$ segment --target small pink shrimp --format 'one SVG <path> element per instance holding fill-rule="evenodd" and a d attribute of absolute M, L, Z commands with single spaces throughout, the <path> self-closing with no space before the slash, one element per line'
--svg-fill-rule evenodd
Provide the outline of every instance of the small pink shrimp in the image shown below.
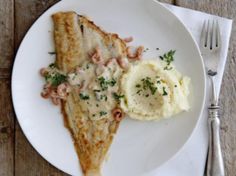
<path fill-rule="evenodd" d="M 46 99 L 50 97 L 50 94 L 47 92 L 41 92 L 41 96 Z"/>
<path fill-rule="evenodd" d="M 141 60 L 144 49 L 144 47 L 143 46 L 139 46 L 137 50 L 136 51 L 137 55 L 137 59 L 140 60 Z"/>
<path fill-rule="evenodd" d="M 105 64 L 105 66 L 109 66 L 113 64 L 114 62 L 118 62 L 116 60 L 116 58 L 110 58 Z"/>
<path fill-rule="evenodd" d="M 136 50 L 137 51 L 133 52 L 131 51 L 132 47 L 128 46 L 126 52 L 127 50 L 127 56 L 129 59 L 140 60 L 142 56 L 144 48 L 143 46 L 139 46 Z"/>
<path fill-rule="evenodd" d="M 123 119 L 124 115 L 121 109 L 121 108 L 116 107 L 116 109 L 115 107 L 112 111 L 113 119 L 114 117 L 115 121 L 119 122 Z"/>
<path fill-rule="evenodd" d="M 122 69 L 126 69 L 128 67 L 128 63 L 127 60 L 123 59 L 125 58 L 118 57 L 117 59 L 116 57 L 116 60 L 119 65 Z"/>
<path fill-rule="evenodd" d="M 101 51 L 99 47 L 96 47 L 95 50 L 91 56 L 90 54 L 91 59 L 94 64 L 98 64 L 103 62 L 102 56 L 101 55 Z"/>
<path fill-rule="evenodd" d="M 130 47 L 129 45 L 126 49 L 127 53 L 127 57 L 131 59 L 137 58 L 136 57 L 136 53 L 135 53 L 131 51 L 132 49 L 131 45 Z"/>
<path fill-rule="evenodd" d="M 70 91 L 70 87 L 69 86 L 67 83 L 64 83 L 60 84 L 57 88 L 57 94 L 59 98 L 64 99 L 65 99 Z"/>
<path fill-rule="evenodd" d="M 59 105 L 60 103 L 60 98 L 59 98 L 57 93 L 55 89 L 52 89 L 49 94 L 49 98 L 51 99 L 53 104 L 55 105 Z"/>
<path fill-rule="evenodd" d="M 126 43 L 132 42 L 133 41 L 133 37 L 131 36 L 126 38 L 125 38 L 122 40 Z"/>
<path fill-rule="evenodd" d="M 51 96 L 52 103 L 55 105 L 60 105 L 61 101 L 60 98 L 52 97 Z"/>
<path fill-rule="evenodd" d="M 49 85 L 48 83 L 44 85 L 43 90 L 41 93 L 41 96 L 46 99 L 50 97 L 51 89 L 52 89 L 50 83 Z"/>
<path fill-rule="evenodd" d="M 41 68 L 40 71 L 40 75 L 44 77 L 44 75 L 45 77 L 48 72 L 47 68 Z"/>

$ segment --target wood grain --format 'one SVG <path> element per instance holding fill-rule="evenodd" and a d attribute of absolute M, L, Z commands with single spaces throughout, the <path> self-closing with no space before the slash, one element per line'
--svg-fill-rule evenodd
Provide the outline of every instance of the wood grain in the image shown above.
<path fill-rule="evenodd" d="M 10 84 L 8 80 L 4 78 L 9 78 L 10 72 L 10 68 L 12 64 L 14 52 L 14 4 L 13 0 L 2 0 L 0 2 L 0 176 L 13 176 L 14 172 L 14 115 L 11 101 L 10 90 Z"/>
<path fill-rule="evenodd" d="M 32 147 L 27 140 L 22 132 L 18 123 L 16 123 L 15 132 L 15 175 L 18 176 L 50 176 L 48 175 L 58 176 L 67 175 L 52 166 L 39 155 Z M 59 0 L 15 0 L 15 44 L 16 48 L 19 46 L 20 42 L 28 29 L 32 24 L 38 17 L 40 15 L 49 7 Z"/>
<path fill-rule="evenodd" d="M 221 131 L 221 140 L 223 153 L 224 157 L 226 176 L 236 176 L 236 25 L 234 21 L 233 28 L 231 36 L 231 41 L 229 47 L 228 58 L 226 66 L 221 89 L 220 100 L 220 104 L 222 108 Z M 236 19 L 236 10 L 235 12 L 236 5 L 236 1 L 226 0 L 203 0 L 193 1 L 183 0 L 179 0 L 175 2 L 181 6 L 194 9 L 199 10 L 213 14 L 234 19 Z"/>
<path fill-rule="evenodd" d="M 30 26 L 37 18 L 41 14 L 49 7 L 59 0 L 0 0 L 0 96 L 0 176 L 38 176 L 50 176 L 48 175 L 58 176 L 67 175 L 52 166 L 41 157 L 32 147 L 26 139 L 20 128 L 18 123 L 16 123 L 14 128 L 14 114 L 12 106 L 10 90 L 10 74 L 14 56 L 14 48 L 17 49 L 23 37 Z M 236 30 L 234 22 L 233 27 L 232 35 L 224 77 L 221 92 L 220 101 L 223 108 L 222 115 L 223 113 L 221 128 L 221 136 L 226 172 L 226 176 L 234 176 L 236 169 L 236 57 Z M 160 0 L 160 1 L 198 10 L 221 16 L 227 17 L 235 19 L 236 15 L 236 0 Z"/>
<path fill-rule="evenodd" d="M 14 116 L 11 99 L 10 90 L 10 84 L 9 80 L 5 79 L 0 79 L 0 108 L 0 158 L 0 175 L 3 176 L 13 176 L 14 172 Z"/>
<path fill-rule="evenodd" d="M 12 64 L 13 57 L 14 39 L 14 4 L 13 0 L 1 0 L 0 3 L 0 17 L 3 17 L 1 18 L 0 19 L 0 43 L 0 69 L 3 68 L 10 68 Z"/>
<path fill-rule="evenodd" d="M 45 11 L 51 6 L 60 0 L 15 0 L 15 44 L 15 48 L 17 49 L 21 41 L 29 28 L 36 19 Z"/>

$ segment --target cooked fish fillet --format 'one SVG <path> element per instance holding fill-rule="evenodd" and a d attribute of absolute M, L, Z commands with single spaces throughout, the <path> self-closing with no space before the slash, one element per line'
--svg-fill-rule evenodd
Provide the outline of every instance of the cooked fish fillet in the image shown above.
<path fill-rule="evenodd" d="M 89 59 L 88 53 L 98 45 L 101 50 L 103 58 L 107 60 L 110 58 L 119 57 L 126 57 L 126 44 L 119 38 L 117 34 L 112 34 L 104 32 L 91 21 L 89 21 L 86 17 L 77 15 L 75 12 L 61 12 L 53 14 L 55 46 L 57 55 L 56 56 L 56 63 L 59 69 L 66 73 L 68 73 L 75 69 L 77 66 L 85 60 Z M 108 118 L 97 120 L 92 120 L 88 118 L 84 112 L 82 112 L 79 96 L 77 90 L 72 90 L 69 94 L 66 100 L 63 100 L 61 107 L 64 118 L 65 125 L 69 130 L 73 138 L 74 143 L 84 175 L 89 176 L 98 176 L 101 174 L 100 170 L 105 156 L 111 144 L 113 137 L 116 132 L 120 122 L 114 120 L 112 116 Z"/>

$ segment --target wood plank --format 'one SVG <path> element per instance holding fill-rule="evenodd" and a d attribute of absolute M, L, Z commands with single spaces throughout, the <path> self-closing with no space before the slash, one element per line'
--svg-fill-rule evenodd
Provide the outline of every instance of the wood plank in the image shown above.
<path fill-rule="evenodd" d="M 61 0 L 15 0 L 15 44 L 15 48 L 17 49 L 20 43 L 27 31 L 35 20 L 45 11 L 51 6 Z"/>
<path fill-rule="evenodd" d="M 10 79 L 10 77 L 12 69 L 10 68 L 0 68 L 0 79 L 2 79 L 6 78 Z M 12 50 L 12 54 L 14 54 L 14 50 Z M 14 56 L 10 57 L 13 58 L 13 57 Z"/>
<path fill-rule="evenodd" d="M 236 130 L 236 119 L 235 117 L 236 111 L 235 107 L 236 103 L 236 85 L 235 87 L 236 79 L 235 81 L 236 76 L 235 65 L 236 67 L 235 52 L 236 40 L 234 36 L 235 34 L 235 27 L 234 29 L 231 41 L 228 60 L 224 77 L 221 94 L 221 104 L 224 108 L 222 122 L 222 130 L 221 134 L 222 138 L 222 147 L 224 151 L 224 156 L 226 167 L 226 175 L 233 175 L 234 173 L 236 162 L 236 138 L 235 134 Z M 17 124 L 16 131 L 17 138 L 16 145 L 16 175 L 35 175 L 36 172 L 38 176 L 39 175 L 48 175 L 53 173 L 53 175 L 63 175 L 63 173 L 58 171 L 42 159 L 32 148 L 27 142 L 18 125 Z M 16 46 L 18 46 L 26 30 L 31 24 L 34 19 L 40 14 L 49 6 L 55 1 L 30 1 L 16 0 L 16 17 L 21 15 L 17 20 L 16 28 L 17 26 L 16 35 Z M 203 1 L 205 0 L 196 1 L 180 0 L 176 0 L 175 3 L 181 6 L 203 11 L 214 14 L 234 18 L 235 16 L 234 8 L 236 8 L 236 5 L 234 1 L 227 0 Z M 175 2 L 170 0 L 161 0 L 161 2 L 166 2 L 170 3 Z M 31 13 L 22 13 L 28 10 L 29 7 Z"/>
<path fill-rule="evenodd" d="M 223 83 L 221 89 L 220 100 L 220 104 L 223 110 L 222 112 L 221 127 L 221 141 L 224 158 L 226 175 L 230 176 L 235 175 L 236 165 L 236 105 L 236 56 L 236 24 L 233 22 L 233 30 L 231 36 L 231 40 L 228 54 L 228 58 L 223 79 Z M 217 0 L 211 1 L 207 0 L 200 0 L 196 1 L 192 0 L 177 0 L 176 3 L 181 6 L 198 10 L 221 16 L 230 18 L 235 19 L 236 15 L 236 10 L 235 12 L 236 5 L 236 1 L 228 0 Z"/>
<path fill-rule="evenodd" d="M 0 175 L 3 176 L 13 176 L 14 172 L 14 116 L 12 104 L 11 100 L 10 85 L 10 81 L 9 81 L 5 79 L 0 79 L 0 130 L 0 160 L 1 164 L 0 165 Z"/>
<path fill-rule="evenodd" d="M 4 18 L 0 18 L 0 29 L 1 33 L 0 42 L 0 68 L 10 68 L 12 64 L 13 59 L 14 37 L 14 16 L 13 12 L 14 8 L 14 4 L 13 0 L 4 0 L 0 1 L 0 16 L 3 17 L 4 15 Z"/>
<path fill-rule="evenodd" d="M 22 132 L 18 123 L 16 123 L 15 136 L 16 136 L 15 145 L 15 176 L 22 176 L 47 175 L 59 176 L 66 175 L 51 165 L 40 156 L 33 148 L 27 140 Z M 31 25 L 37 18 L 41 14 L 49 7 L 59 0 L 15 0 L 15 39 L 16 37 L 15 44 L 16 49 L 19 46 L 20 42 L 28 29 Z"/>
<path fill-rule="evenodd" d="M 14 3 L 13 0 L 4 0 L 0 2 L 0 17 L 5 17 L 0 19 L 0 29 L 1 33 L 0 42 L 0 98 L 0 164 L 0 176 L 13 176 L 14 172 L 14 115 L 11 101 L 10 88 L 10 82 L 5 79 L 1 79 L 8 77 L 9 79 L 10 72 L 10 68 L 12 63 L 14 52 L 14 15 L 13 11 L 14 7 Z"/>

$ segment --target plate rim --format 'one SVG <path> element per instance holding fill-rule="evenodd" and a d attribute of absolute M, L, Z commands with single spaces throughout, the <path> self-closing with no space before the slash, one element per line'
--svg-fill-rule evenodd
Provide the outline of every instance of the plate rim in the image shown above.
<path fill-rule="evenodd" d="M 176 20 L 182 25 L 190 36 L 194 44 L 195 48 L 195 50 L 196 48 L 201 62 L 203 73 L 203 81 L 204 79 L 203 85 L 203 89 L 204 89 L 203 93 L 203 97 L 201 105 L 201 109 L 199 113 L 199 116 L 196 122 L 196 124 L 192 130 L 191 134 L 189 136 L 186 140 L 174 155 L 172 155 L 169 159 L 165 161 L 157 167 L 154 169 L 148 172 L 147 174 L 151 174 L 153 173 L 159 168 L 165 165 L 170 161 L 176 157 L 177 155 L 183 151 L 185 147 L 192 137 L 194 133 L 197 129 L 199 125 L 200 121 L 203 117 L 202 115 L 203 113 L 206 102 L 206 82 L 207 80 L 205 66 L 203 58 L 201 54 L 201 53 L 200 49 L 196 40 L 190 31 L 186 26 L 170 9 L 165 6 L 165 3 L 160 2 L 156 0 L 150 0 L 160 5 L 160 7 L 161 7 L 167 10 L 172 16 Z M 166 5 L 170 5 L 172 4 L 168 4 Z"/>
<path fill-rule="evenodd" d="M 192 40 L 194 47 L 197 51 L 200 60 L 203 73 L 203 81 L 204 79 L 203 86 L 203 95 L 201 103 L 201 107 L 199 112 L 199 116 L 196 121 L 196 123 L 190 134 L 187 138 L 186 140 L 172 156 L 168 159 L 155 168 L 147 172 L 147 174 L 150 174 L 154 172 L 159 168 L 166 164 L 171 160 L 175 158 L 185 147 L 186 145 L 192 137 L 194 133 L 199 125 L 199 122 L 202 117 L 203 119 L 202 115 L 204 108 L 206 100 L 206 73 L 204 63 L 198 44 L 196 40 L 190 31 L 185 25 L 170 9 L 165 6 L 165 3 L 158 2 L 157 0 L 149 0 L 155 2 L 160 8 L 164 8 L 172 17 L 175 21 L 178 21 L 186 31 L 186 34 L 188 34 Z M 14 58 L 11 75 L 11 92 L 12 98 L 11 96 L 14 111 L 16 116 L 16 118 L 22 131 L 26 138 L 29 143 L 38 154 L 49 163 L 54 167 L 63 172 L 71 175 L 71 173 L 61 168 L 60 168 L 53 163 L 49 161 L 45 155 L 41 152 L 38 149 L 32 142 L 31 144 L 30 138 L 22 127 L 22 121 L 18 118 L 18 114 L 15 107 L 16 106 L 14 98 L 15 97 L 14 88 L 14 77 L 16 68 L 16 64 L 15 64 L 20 51 L 22 47 L 22 43 L 25 41 L 28 34 L 41 17 L 52 8 L 57 5 L 65 1 L 66 0 L 62 0 L 47 8 L 32 24 L 26 32 L 22 40 L 21 41 Z"/>

